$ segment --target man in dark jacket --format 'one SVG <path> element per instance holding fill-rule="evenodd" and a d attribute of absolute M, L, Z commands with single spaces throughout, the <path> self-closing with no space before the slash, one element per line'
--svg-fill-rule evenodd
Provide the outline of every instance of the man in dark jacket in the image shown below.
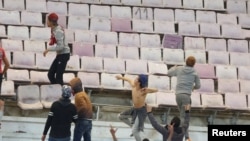
<path fill-rule="evenodd" d="M 43 133 L 42 139 L 40 140 L 45 141 L 46 135 L 50 127 L 51 127 L 50 133 L 49 136 L 49 141 L 70 141 L 71 131 L 71 125 L 72 121 L 75 122 L 76 122 L 77 116 L 78 118 L 76 108 L 74 104 L 72 104 L 69 98 L 71 97 L 72 91 L 70 86 L 64 85 L 62 88 L 62 98 L 52 104 L 45 126 Z"/>
<path fill-rule="evenodd" d="M 151 107 L 147 105 L 147 111 L 148 117 L 152 125 L 158 132 L 162 134 L 163 140 L 164 141 L 183 141 L 183 139 L 186 133 L 189 126 L 189 113 L 190 107 L 188 104 L 185 108 L 185 116 L 184 121 L 182 125 L 181 124 L 180 126 L 181 122 L 180 118 L 175 116 L 171 121 L 171 123 L 169 125 L 163 126 L 158 123 L 157 122 L 154 117 L 152 111 L 152 107 Z"/>

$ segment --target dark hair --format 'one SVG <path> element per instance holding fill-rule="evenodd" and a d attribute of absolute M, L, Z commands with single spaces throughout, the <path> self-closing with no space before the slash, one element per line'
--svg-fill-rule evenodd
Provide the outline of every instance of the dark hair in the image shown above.
<path fill-rule="evenodd" d="M 180 119 L 179 117 L 175 116 L 176 117 L 172 117 L 174 118 L 172 119 L 170 124 L 172 125 L 174 122 L 174 127 L 179 127 L 180 125 L 181 120 Z"/>
<path fill-rule="evenodd" d="M 149 86 L 148 85 L 148 76 L 144 74 L 140 74 L 139 77 L 138 81 L 139 81 L 141 89 L 142 88 Z"/>
<path fill-rule="evenodd" d="M 149 141 L 149 139 L 145 138 L 141 141 Z"/>

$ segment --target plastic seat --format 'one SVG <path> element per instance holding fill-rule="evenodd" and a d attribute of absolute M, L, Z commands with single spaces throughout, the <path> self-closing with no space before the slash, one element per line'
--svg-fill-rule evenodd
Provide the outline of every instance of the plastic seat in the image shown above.
<path fill-rule="evenodd" d="M 217 13 L 217 23 L 220 24 L 230 24 L 237 25 L 237 16 L 233 14 L 227 14 Z"/>
<path fill-rule="evenodd" d="M 46 0 L 26 0 L 26 10 L 32 12 L 47 12 L 47 7 L 46 3 L 47 4 Z"/>
<path fill-rule="evenodd" d="M 68 29 L 77 30 L 77 29 L 84 30 L 89 30 L 89 19 L 85 17 L 81 16 L 74 16 L 72 15 L 68 17 L 68 27 L 67 27 Z"/>
<path fill-rule="evenodd" d="M 115 76 L 120 74 L 103 73 L 101 73 L 101 87 L 105 89 L 111 89 L 118 90 L 122 90 L 124 89 L 123 85 L 123 81 L 119 80 L 117 80 Z"/>
<path fill-rule="evenodd" d="M 81 59 L 81 70 L 88 72 L 102 72 L 103 70 L 103 59 L 99 57 L 94 57 L 82 56 Z"/>
<path fill-rule="evenodd" d="M 108 45 L 100 44 L 96 44 L 95 47 L 95 55 L 96 57 L 111 58 L 116 58 L 116 53 L 117 55 L 116 50 L 116 45 Z"/>
<path fill-rule="evenodd" d="M 184 40 L 184 49 L 187 50 L 205 50 L 205 40 L 204 38 L 200 38 L 199 36 L 199 38 L 189 37 L 185 37 Z"/>
<path fill-rule="evenodd" d="M 98 88 L 102 87 L 100 85 L 100 77 L 98 73 L 92 72 L 80 72 L 80 70 L 77 74 L 77 77 L 81 79 L 82 83 L 85 88 Z"/>
<path fill-rule="evenodd" d="M 75 30 L 75 41 L 78 42 L 92 43 L 92 44 L 96 43 L 96 33 L 92 31 L 86 30 Z"/>
<path fill-rule="evenodd" d="M 177 49 L 183 49 L 183 37 L 179 35 L 177 35 L 165 34 L 162 40 L 162 43 L 164 48 Z"/>
<path fill-rule="evenodd" d="M 136 21 L 140 20 L 144 20 L 142 21 L 146 20 L 150 21 L 153 20 L 153 12 L 152 8 L 140 7 L 133 7 L 132 10 L 132 14 L 133 20 L 138 20 Z"/>
<path fill-rule="evenodd" d="M 183 0 L 183 6 L 184 8 L 197 9 L 203 9 L 203 0 Z"/>
<path fill-rule="evenodd" d="M 215 66 L 212 64 L 202 64 L 196 63 L 194 67 L 194 68 L 197 72 L 200 78 L 209 79 L 215 79 L 216 77 L 215 70 Z"/>
<path fill-rule="evenodd" d="M 95 31 L 111 31 L 111 20 L 109 19 L 93 18 L 91 18 L 90 21 L 90 28 L 88 29 Z"/>
<path fill-rule="evenodd" d="M 238 79 L 241 80 L 250 80 L 250 76 L 249 72 L 250 66 L 239 66 L 238 69 Z"/>
<path fill-rule="evenodd" d="M 154 29 L 153 31 L 153 21 L 151 20 L 141 20 L 133 19 L 132 22 L 133 31 L 136 32 L 151 33 L 153 33 Z"/>
<path fill-rule="evenodd" d="M 146 74 L 148 73 L 147 62 L 148 61 L 138 60 L 126 60 L 126 73 L 129 74 Z"/>
<path fill-rule="evenodd" d="M 158 47 L 158 49 L 161 45 L 160 40 L 160 36 L 156 34 L 151 35 L 147 34 L 140 34 L 140 39 L 141 47 Z"/>
<path fill-rule="evenodd" d="M 208 64 L 221 65 L 229 65 L 229 53 L 225 51 L 208 51 Z"/>
<path fill-rule="evenodd" d="M 118 54 L 117 52 L 117 58 L 124 59 L 132 59 L 136 60 L 139 59 L 139 49 L 135 47 L 130 47 L 118 46 L 117 49 Z"/>
<path fill-rule="evenodd" d="M 198 11 L 197 9 L 196 14 L 196 22 L 201 23 L 216 23 L 216 15 L 215 11 Z"/>
<path fill-rule="evenodd" d="M 240 87 L 240 93 L 245 94 L 250 94 L 250 86 L 249 88 L 250 81 L 249 80 L 245 80 L 241 79 L 240 81 L 239 79 Z"/>
<path fill-rule="evenodd" d="M 239 21 L 239 25 L 241 25 L 241 27 L 246 28 L 250 28 L 250 16 L 247 14 L 239 14 L 238 17 Z"/>
<path fill-rule="evenodd" d="M 215 94 L 216 92 L 215 93 L 215 88 L 214 84 L 215 84 L 213 79 L 200 79 L 201 87 L 200 88 L 193 91 L 195 93 L 205 94 L 203 93 L 207 94 Z"/>
<path fill-rule="evenodd" d="M 8 35 L 9 40 L 10 39 L 25 40 L 29 40 L 30 38 L 29 34 L 29 30 L 27 26 L 9 26 L 7 27 L 8 33 L 7 31 Z"/>
<path fill-rule="evenodd" d="M 247 40 L 239 40 L 229 39 L 228 42 L 228 51 L 231 52 L 237 52 L 244 53 L 248 53 L 248 44 Z"/>
<path fill-rule="evenodd" d="M 224 105 L 223 96 L 220 94 L 201 94 L 201 98 L 202 108 L 205 110 L 226 110 L 226 106 Z"/>
<path fill-rule="evenodd" d="M 162 6 L 163 2 L 162 4 L 162 0 L 153 0 L 155 1 L 147 0 L 142 0 L 142 5 L 145 6 L 153 6 L 157 7 Z"/>
<path fill-rule="evenodd" d="M 97 33 L 97 44 L 104 44 L 117 45 L 118 43 L 118 39 L 117 32 L 110 32 L 100 31 L 98 32 Z"/>
<path fill-rule="evenodd" d="M 117 4 L 115 5 L 120 4 L 120 0 L 100 0 L 101 3 L 106 4 Z"/>
<path fill-rule="evenodd" d="M 243 30 L 242 32 L 241 26 L 237 25 L 223 24 L 221 26 L 222 31 L 221 34 L 223 38 L 230 38 L 239 39 L 243 39 L 244 37 Z"/>
<path fill-rule="evenodd" d="M 23 68 L 32 69 L 36 68 L 35 61 L 35 54 L 34 52 L 22 51 L 17 51 L 13 52 L 13 63 L 12 63 L 14 68 Z"/>
<path fill-rule="evenodd" d="M 24 51 L 28 52 L 32 52 L 39 53 L 37 52 L 44 53 L 42 52 L 46 49 L 46 45 L 44 41 L 29 40 L 24 40 Z"/>
<path fill-rule="evenodd" d="M 2 81 L 1 91 L 0 96 L 3 97 L 16 97 L 15 86 L 14 85 L 14 81 L 10 80 L 5 80 L 7 81 Z"/>
<path fill-rule="evenodd" d="M 42 19 L 42 14 L 37 12 L 35 13 L 36 12 L 32 12 L 22 11 L 21 14 L 21 24 L 23 25 L 38 26 L 43 26 Z"/>
<path fill-rule="evenodd" d="M 8 10 L 21 11 L 25 10 L 25 4 L 24 0 L 3 0 L 4 5 L 4 9 Z"/>
<path fill-rule="evenodd" d="M 30 78 L 28 69 L 16 69 L 10 68 L 12 69 L 8 69 L 7 74 L 7 80 L 11 80 L 15 82 L 19 82 L 22 83 L 22 82 L 26 83 L 30 82 Z"/>
<path fill-rule="evenodd" d="M 227 93 L 240 93 L 239 82 L 237 79 L 218 79 L 218 93 L 224 94 Z"/>
<path fill-rule="evenodd" d="M 202 108 L 201 99 L 201 94 L 199 93 L 192 93 L 191 96 L 192 103 L 191 104 L 192 109 L 196 108 L 197 109 L 201 109 Z"/>
<path fill-rule="evenodd" d="M 157 91 L 165 92 L 169 92 L 170 90 L 170 78 L 167 76 L 153 75 L 149 75 L 148 78 L 148 87 L 151 88 L 155 88 L 159 90 Z"/>
<path fill-rule="evenodd" d="M 243 13 L 247 13 L 247 4 L 246 4 L 247 2 L 245 1 L 231 0 L 226 3 L 228 13 L 237 14 Z"/>
<path fill-rule="evenodd" d="M 61 90 L 62 88 L 60 84 L 49 84 L 45 85 L 41 85 L 40 88 L 41 98 L 41 102 L 44 108 L 51 108 L 53 102 L 54 102 L 60 99 L 61 97 L 61 92 L 62 94 Z"/>
<path fill-rule="evenodd" d="M 63 2 L 58 2 L 48 1 L 47 4 L 47 12 L 50 13 L 54 12 L 61 15 L 67 15 L 67 10 L 68 12 L 67 7 L 67 3 Z"/>
<path fill-rule="evenodd" d="M 173 107 L 177 108 L 176 97 L 177 96 L 173 93 L 159 92 L 158 91 L 155 95 L 157 96 L 157 103 L 158 107 Z"/>
<path fill-rule="evenodd" d="M 68 71 L 79 71 L 80 69 L 80 59 L 79 55 L 71 55 L 69 61 L 67 62 L 66 69 Z"/>
<path fill-rule="evenodd" d="M 192 22 L 179 22 L 178 25 L 179 30 L 178 33 L 180 35 L 195 36 L 199 36 L 199 27 L 198 23 Z"/>
<path fill-rule="evenodd" d="M 111 21 L 111 31 L 122 32 L 130 32 L 132 31 L 131 20 L 129 19 L 124 19 L 112 18 Z"/>
<path fill-rule="evenodd" d="M 23 51 L 23 47 L 22 40 L 18 40 L 6 39 L 2 39 L 1 41 L 2 47 L 3 47 L 5 51 L 11 51 L 9 52 L 18 51 Z"/>
<path fill-rule="evenodd" d="M 206 41 L 206 51 L 222 51 L 226 52 L 227 51 L 227 47 L 226 40 L 224 39 L 219 39 L 207 38 Z"/>
<path fill-rule="evenodd" d="M 230 65 L 231 66 L 225 65 L 219 65 L 215 66 L 216 73 L 216 77 L 219 79 L 237 79 L 237 67 Z"/>
<path fill-rule="evenodd" d="M 20 25 L 21 21 L 20 20 L 20 13 L 17 11 L 5 11 L 1 10 L 0 13 L 0 18 L 1 24 L 5 24 L 16 25 Z"/>
<path fill-rule="evenodd" d="M 73 15 L 78 16 L 89 17 L 90 13 L 89 15 L 89 5 L 85 4 L 73 3 L 69 3 L 68 6 L 68 15 L 73 16 L 71 15 L 75 16 Z"/>
<path fill-rule="evenodd" d="M 125 61 L 121 59 L 111 58 L 104 58 L 103 61 L 103 72 L 110 73 L 115 73 L 124 74 L 125 72 Z"/>
<path fill-rule="evenodd" d="M 163 61 L 167 64 L 176 64 L 183 65 L 185 61 L 184 60 L 184 51 L 181 49 L 172 49 L 164 48 L 163 51 Z"/>
<path fill-rule="evenodd" d="M 124 46 L 136 47 L 140 47 L 140 38 L 139 34 L 135 33 L 119 33 L 119 45 Z"/>
<path fill-rule="evenodd" d="M 0 37 L 7 37 L 6 31 L 6 27 L 4 25 L 0 25 Z"/>
<path fill-rule="evenodd" d="M 130 19 L 128 20 L 132 19 L 132 12 L 130 7 L 126 6 L 117 6 L 113 5 L 115 6 L 111 6 L 111 12 L 112 18 L 117 19 Z"/>
<path fill-rule="evenodd" d="M 17 94 L 18 98 L 17 105 L 23 110 L 30 110 L 43 109 L 43 106 L 40 100 L 40 93 L 39 86 L 37 85 L 21 85 L 17 87 L 18 96 Z"/>
<path fill-rule="evenodd" d="M 228 55 L 230 55 L 230 65 L 238 67 L 239 66 L 250 66 L 250 61 L 249 59 L 250 55 L 247 53 L 240 53 L 236 52 L 232 52 Z"/>
<path fill-rule="evenodd" d="M 153 62 L 149 61 L 148 64 L 148 73 L 152 75 L 154 74 L 163 75 L 167 75 L 168 71 L 167 65 L 161 62 L 162 63 Z"/>
<path fill-rule="evenodd" d="M 206 37 L 212 37 L 221 38 L 221 36 L 220 25 L 216 23 L 200 23 L 200 35 Z"/>
<path fill-rule="evenodd" d="M 182 1 L 180 0 L 163 0 L 163 5 L 167 7 L 173 7 L 178 8 L 182 8 Z"/>
<path fill-rule="evenodd" d="M 74 42 L 73 44 L 72 51 L 73 55 L 77 55 L 81 57 L 82 56 L 92 56 L 93 58 L 94 54 L 94 46 L 92 44 L 83 42 Z"/>
<path fill-rule="evenodd" d="M 165 9 L 155 8 L 154 11 L 154 20 L 157 21 L 165 21 L 172 22 L 176 21 L 174 19 L 174 11 L 171 9 Z"/>
<path fill-rule="evenodd" d="M 49 73 L 46 71 L 34 70 L 30 70 L 30 77 L 31 83 L 36 84 L 34 83 L 43 84 L 49 84 L 50 82 L 47 75 Z"/>
<path fill-rule="evenodd" d="M 68 29 L 64 29 L 65 39 L 66 42 L 71 43 L 75 42 L 75 34 L 74 30 Z"/>
<path fill-rule="evenodd" d="M 238 111 L 249 111 L 249 108 L 247 106 L 247 96 L 245 94 L 231 93 L 226 93 L 225 96 L 225 105 L 227 108 L 227 110 Z"/>
<path fill-rule="evenodd" d="M 75 74 L 72 72 L 67 72 L 63 74 L 63 78 L 64 84 L 69 84 L 70 81 L 74 78 L 75 78 Z"/>
<path fill-rule="evenodd" d="M 110 6 L 102 5 L 90 5 L 90 17 L 103 18 L 110 19 L 111 15 L 111 10 Z"/>
<path fill-rule="evenodd" d="M 222 0 L 218 0 L 216 3 L 212 0 L 204 0 L 204 8 L 208 10 L 213 10 L 218 11 L 216 10 L 220 11 L 224 11 L 225 10 L 224 7 L 224 1 Z"/>
<path fill-rule="evenodd" d="M 160 48 L 152 48 L 146 47 L 148 48 L 144 47 L 141 47 L 140 50 L 140 59 L 142 60 L 153 61 L 160 62 L 162 61 L 161 50 Z"/>
<path fill-rule="evenodd" d="M 121 0 L 121 4 L 128 5 L 141 5 L 141 0 Z"/>
<path fill-rule="evenodd" d="M 50 53 L 47 53 L 46 57 L 42 55 L 44 54 L 42 53 L 36 53 L 36 67 L 39 69 L 44 70 L 48 70 L 50 67 L 55 57 L 56 57 L 56 53 L 52 52 L 48 52 Z"/>
<path fill-rule="evenodd" d="M 175 12 L 175 21 L 178 22 L 195 22 L 195 15 L 194 10 L 179 9 L 176 9 Z"/>
<path fill-rule="evenodd" d="M 51 34 L 51 29 L 47 27 L 44 28 L 40 27 L 33 27 L 33 25 L 30 29 L 30 39 L 33 40 L 49 41 Z"/>
<path fill-rule="evenodd" d="M 205 64 L 207 59 L 206 58 L 206 51 L 204 50 L 186 50 L 184 51 L 185 55 L 185 61 L 188 57 L 189 56 L 194 56 L 196 59 L 196 63 L 201 63 Z"/>
<path fill-rule="evenodd" d="M 166 34 L 164 33 L 172 34 L 176 34 L 175 28 L 175 24 L 174 22 L 164 21 L 154 21 L 154 31 L 155 33 L 159 33 Z"/>

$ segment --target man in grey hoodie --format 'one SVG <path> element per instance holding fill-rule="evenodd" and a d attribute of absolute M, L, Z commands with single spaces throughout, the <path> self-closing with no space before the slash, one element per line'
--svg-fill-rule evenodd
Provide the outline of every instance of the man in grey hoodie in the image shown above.
<path fill-rule="evenodd" d="M 176 97 L 176 101 L 180 114 L 181 121 L 184 121 L 185 110 L 185 106 L 190 105 L 191 105 L 191 96 L 193 89 L 199 89 L 200 87 L 200 79 L 196 71 L 193 67 L 194 67 L 196 61 L 194 57 L 193 56 L 189 56 L 186 60 L 186 65 L 184 66 L 175 66 L 169 69 L 168 74 L 168 76 L 176 76 L 177 78 L 177 82 L 175 90 Z M 185 139 L 188 141 L 190 141 L 188 130 L 185 135 Z"/>

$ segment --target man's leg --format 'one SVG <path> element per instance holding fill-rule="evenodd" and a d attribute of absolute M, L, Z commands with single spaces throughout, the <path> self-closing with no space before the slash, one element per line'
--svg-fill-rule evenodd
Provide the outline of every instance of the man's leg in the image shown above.
<path fill-rule="evenodd" d="M 4 101 L 0 99 L 0 130 L 1 128 L 1 121 L 3 116 L 4 110 Z"/>
<path fill-rule="evenodd" d="M 58 60 L 56 66 L 57 64 L 56 72 L 56 76 L 55 80 L 56 78 L 56 83 L 59 84 L 63 85 L 64 81 L 63 83 L 63 74 L 65 71 L 67 64 L 68 61 L 70 56 L 69 54 L 60 54 L 62 55 L 58 55 L 57 58 Z"/>
<path fill-rule="evenodd" d="M 83 133 L 84 141 L 91 141 L 91 135 L 92 125 L 92 121 L 88 120 L 87 120 L 85 124 L 85 128 L 86 128 L 85 132 Z"/>
<path fill-rule="evenodd" d="M 141 132 L 139 128 L 139 119 L 140 118 L 136 117 L 135 123 L 134 123 L 132 128 L 132 132 L 134 136 L 136 141 L 141 141 L 141 137 L 140 134 Z"/>
<path fill-rule="evenodd" d="M 55 58 L 51 65 L 47 75 L 48 75 L 48 78 L 51 84 L 56 84 L 56 82 L 55 75 L 56 71 L 57 67 L 56 69 L 57 65 L 57 58 Z"/>
<path fill-rule="evenodd" d="M 131 121 L 128 119 L 132 117 L 132 115 L 133 109 L 131 109 L 133 108 L 129 109 L 120 113 L 119 115 L 118 113 L 118 118 L 130 127 L 132 127 Z"/>

